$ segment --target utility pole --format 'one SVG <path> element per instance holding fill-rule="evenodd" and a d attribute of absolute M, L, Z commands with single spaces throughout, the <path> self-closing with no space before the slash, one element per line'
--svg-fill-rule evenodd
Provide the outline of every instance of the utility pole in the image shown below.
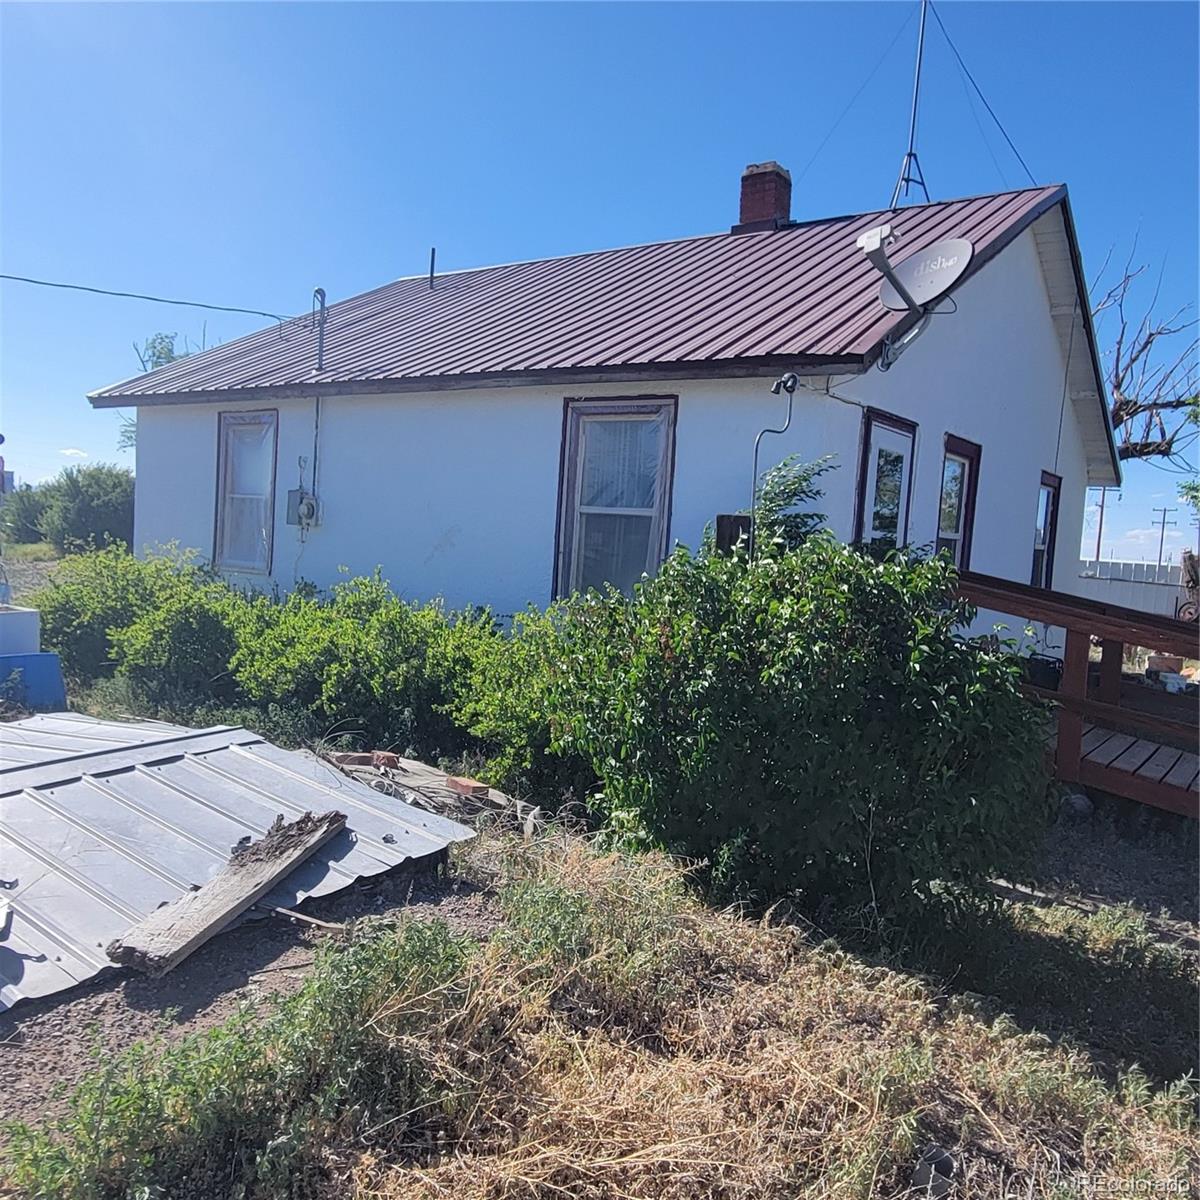
<path fill-rule="evenodd" d="M 1106 496 L 1107 488 L 1102 486 L 1100 499 L 1095 558 L 1098 564 L 1101 556 L 1101 544 L 1104 522 Z"/>
<path fill-rule="evenodd" d="M 1178 523 L 1174 520 L 1168 521 L 1167 516 L 1170 512 L 1179 511 L 1173 507 L 1170 508 L 1164 507 L 1162 508 L 1153 508 L 1152 511 L 1163 514 L 1158 522 L 1160 525 L 1160 539 L 1158 553 L 1158 559 L 1157 566 L 1161 568 L 1166 529 L 1168 525 L 1174 526 Z"/>

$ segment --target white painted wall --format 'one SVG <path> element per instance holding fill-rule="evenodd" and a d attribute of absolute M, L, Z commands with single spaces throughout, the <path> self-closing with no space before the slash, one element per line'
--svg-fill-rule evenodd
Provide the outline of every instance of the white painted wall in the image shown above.
<path fill-rule="evenodd" d="M 139 413 L 135 542 L 140 549 L 174 541 L 208 558 L 213 545 L 218 413 L 271 406 L 280 412 L 273 571 L 270 578 L 239 576 L 240 581 L 289 588 L 299 578 L 330 585 L 342 567 L 359 574 L 380 567 L 399 593 L 418 600 L 442 595 L 450 605 L 487 604 L 501 614 L 550 600 L 564 394 L 594 397 L 676 393 L 679 398 L 671 538 L 695 546 L 714 515 L 747 506 L 754 434 L 783 420 L 787 399 L 770 395 L 768 379 L 656 382 L 654 386 L 530 387 L 326 399 L 322 404 L 317 483 L 322 519 L 304 544 L 285 520 L 287 490 L 312 480 L 314 402 L 143 407 Z M 791 432 L 763 440 L 762 469 L 794 451 L 809 459 L 832 452 L 840 468 L 825 478 L 824 509 L 837 536 L 852 537 L 864 403 L 919 423 L 909 541 L 919 546 L 935 538 L 944 434 L 952 433 L 983 445 L 971 566 L 1022 582 L 1028 580 L 1040 472 L 1055 469 L 1064 478 L 1054 585 L 1073 590 L 1085 492 L 1082 443 L 1069 401 L 1056 456 L 1064 363 L 1051 321 L 1031 231 L 1026 233 L 959 290 L 957 314 L 940 316 L 890 371 L 831 381 L 833 390 L 850 404 L 810 390 L 797 391 Z"/>

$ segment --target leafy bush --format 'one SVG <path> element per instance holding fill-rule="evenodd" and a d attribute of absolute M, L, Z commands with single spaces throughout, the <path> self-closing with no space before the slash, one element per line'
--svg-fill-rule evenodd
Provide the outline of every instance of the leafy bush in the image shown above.
<path fill-rule="evenodd" d="M 476 638 L 458 668 L 448 709 L 457 723 L 475 739 L 486 762 L 475 772 L 495 786 L 524 795 L 533 795 L 551 808 L 568 795 L 581 800 L 593 787 L 597 777 L 584 755 L 554 749 L 556 726 L 562 719 L 554 684 L 560 672 L 561 646 L 557 626 L 561 611 L 553 608 L 545 614 L 533 609 L 515 615 L 510 633 Z"/>
<path fill-rule="evenodd" d="M 91 546 L 103 546 L 118 542 L 131 544 L 133 539 L 134 476 L 128 469 L 106 464 L 66 467 L 59 475 L 37 489 L 44 495 L 45 507 L 37 523 L 41 535 L 63 553 L 76 551 Z"/>
<path fill-rule="evenodd" d="M 587 756 L 603 784 L 596 802 L 616 831 L 709 862 L 716 882 L 743 896 L 765 898 L 796 889 L 812 904 L 829 897 L 866 902 L 878 912 L 904 913 L 941 882 L 953 888 L 1013 869 L 1049 809 L 1042 763 L 1043 717 L 1019 692 L 1019 673 L 1011 658 L 965 641 L 955 632 L 970 616 L 947 563 L 892 556 L 880 563 L 818 534 L 793 551 L 758 557 L 672 554 L 657 577 L 639 586 L 634 599 L 593 594 L 567 601 L 555 626 L 557 669 L 549 705 L 565 717 L 557 748 Z"/>
<path fill-rule="evenodd" d="M 44 486 L 35 488 L 25 484 L 7 495 L 0 506 L 0 532 L 7 541 L 17 543 L 35 543 L 44 540 L 41 525 L 47 507 L 49 496 Z"/>
<path fill-rule="evenodd" d="M 400 601 L 377 574 L 373 577 L 353 579 L 335 586 L 330 600 L 296 591 L 281 602 L 261 596 L 252 603 L 242 623 L 231 665 L 239 685 L 248 697 L 259 702 L 284 698 L 309 710 L 332 732 L 355 732 L 368 744 L 410 749 L 427 756 L 459 750 L 461 739 L 452 721 L 442 711 L 447 700 L 438 676 L 426 669 L 429 648 L 444 639 L 448 625 L 479 620 L 470 615 L 447 617 L 439 603 L 417 606 Z"/>
<path fill-rule="evenodd" d="M 789 455 L 778 465 L 762 473 L 755 500 L 756 544 L 760 551 L 794 549 L 825 525 L 826 516 L 810 507 L 825 493 L 816 484 L 817 478 L 836 468 L 831 455 L 811 462 L 801 461 L 797 455 Z"/>
<path fill-rule="evenodd" d="M 157 705 L 171 698 L 209 697 L 216 701 L 233 699 L 236 689 L 229 665 L 236 650 L 238 624 L 246 619 L 247 601 L 241 594 L 220 583 L 193 582 L 137 617 L 130 625 L 111 629 L 110 638 L 118 674 L 130 680 Z"/>
<path fill-rule="evenodd" d="M 34 605 L 40 610 L 43 646 L 59 654 L 65 674 L 74 681 L 89 682 L 111 674 L 115 665 L 112 630 L 124 630 L 161 607 L 172 597 L 181 596 L 211 578 L 186 557 L 171 553 L 145 559 L 134 558 L 123 546 L 116 546 L 68 558 L 56 569 L 54 581 L 33 598 Z"/>

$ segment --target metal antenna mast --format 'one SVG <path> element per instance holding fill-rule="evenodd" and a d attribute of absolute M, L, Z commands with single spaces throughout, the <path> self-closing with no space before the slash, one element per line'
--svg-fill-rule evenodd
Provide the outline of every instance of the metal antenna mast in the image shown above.
<path fill-rule="evenodd" d="M 917 50 L 911 108 L 908 144 L 892 196 L 890 207 L 895 210 L 903 189 L 904 198 L 908 197 L 910 187 L 919 187 L 927 204 L 930 199 L 916 150 L 916 141 L 921 75 L 928 0 L 921 0 Z"/>

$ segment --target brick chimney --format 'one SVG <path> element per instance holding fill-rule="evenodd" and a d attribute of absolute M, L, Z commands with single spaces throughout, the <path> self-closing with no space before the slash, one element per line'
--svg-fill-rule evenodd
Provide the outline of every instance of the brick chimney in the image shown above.
<path fill-rule="evenodd" d="M 736 234 L 777 228 L 790 222 L 791 180 L 789 172 L 773 160 L 759 164 L 749 164 L 742 175 L 741 184 L 739 223 L 733 226 L 731 232 Z"/>

